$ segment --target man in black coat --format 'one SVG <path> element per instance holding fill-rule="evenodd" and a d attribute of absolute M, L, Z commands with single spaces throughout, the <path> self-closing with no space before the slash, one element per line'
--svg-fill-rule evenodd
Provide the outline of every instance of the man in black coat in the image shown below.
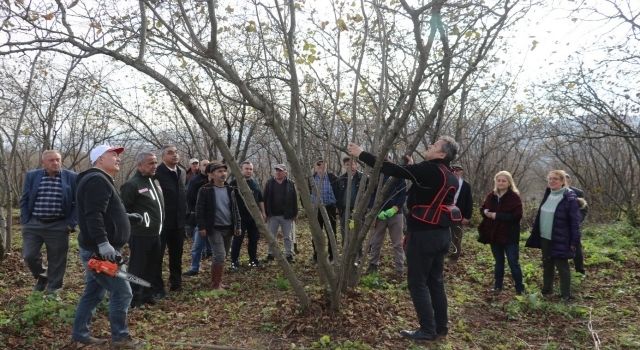
<path fill-rule="evenodd" d="M 464 227 L 469 225 L 472 216 L 473 204 L 471 189 L 470 184 L 463 179 L 464 171 L 461 165 L 455 163 L 451 168 L 455 176 L 457 177 L 459 186 L 454 199 L 454 204 L 460 209 L 462 216 L 462 220 L 460 223 L 456 223 L 451 226 L 452 236 L 452 242 L 456 251 L 450 252 L 449 257 L 452 261 L 456 261 L 462 254 L 461 245 L 463 237 Z"/>
<path fill-rule="evenodd" d="M 169 283 L 171 291 L 180 291 L 182 283 L 181 277 L 182 273 L 181 265 L 184 240 L 185 221 L 187 212 L 186 199 L 186 171 L 179 164 L 179 154 L 175 145 L 167 145 L 162 148 L 161 156 L 162 158 L 162 164 L 158 166 L 155 177 L 159 182 L 162 190 L 165 206 L 164 220 L 163 227 L 161 234 L 161 251 L 163 255 L 166 247 L 168 248 L 169 258 Z M 154 291 L 157 297 L 163 297 L 165 293 L 164 289 Z"/>
<path fill-rule="evenodd" d="M 89 328 L 93 314 L 108 290 L 109 293 L 109 318 L 113 348 L 139 349 L 145 345 L 141 342 L 131 338 L 128 327 L 127 314 L 132 297 L 132 291 L 128 281 L 92 271 L 87 268 L 88 261 L 95 255 L 111 261 L 116 261 L 130 237 L 130 222 L 122 201 L 115 187 L 113 178 L 121 168 L 119 154 L 125 150 L 121 147 L 113 147 L 106 145 L 99 145 L 90 152 L 90 157 L 93 167 L 77 176 L 77 203 L 80 232 L 78 236 L 79 252 L 85 270 L 85 288 L 77 306 L 73 325 L 72 338 L 75 342 L 86 345 L 106 344 L 107 340 L 91 336 Z M 135 221 L 139 222 L 140 216 L 135 214 Z"/>
<path fill-rule="evenodd" d="M 147 303 L 154 305 L 153 290 L 162 289 L 161 270 L 162 263 L 161 244 L 161 233 L 164 211 L 164 203 L 159 183 L 153 177 L 157 171 L 158 161 L 156 155 L 150 152 L 140 152 L 136 157 L 137 172 L 121 186 L 120 192 L 123 203 L 128 213 L 136 213 L 143 217 L 141 221 L 132 225 L 132 230 L 129 242 L 130 251 L 129 272 L 155 285 L 149 288 L 138 285 L 132 285 L 133 297 L 131 307 L 137 307 Z"/>
<path fill-rule="evenodd" d="M 447 299 L 445 290 L 443 273 L 445 256 L 449 249 L 451 237 L 450 232 L 450 223 L 458 217 L 453 201 L 458 184 L 457 179 L 449 169 L 450 163 L 457 155 L 459 146 L 453 138 L 443 135 L 424 152 L 425 161 L 414 165 L 411 158 L 407 156 L 408 165 L 398 165 L 385 161 L 381 170 L 382 174 L 411 180 L 412 184 L 408 192 L 407 206 L 409 210 L 407 217 L 407 234 L 405 246 L 407 262 L 407 276 L 408 288 L 419 320 L 420 328 L 415 330 L 404 330 L 400 332 L 401 336 L 414 340 L 433 340 L 448 333 L 448 322 Z M 372 167 L 377 159 L 373 154 L 363 151 L 360 146 L 351 143 L 347 146 L 349 154 Z"/>

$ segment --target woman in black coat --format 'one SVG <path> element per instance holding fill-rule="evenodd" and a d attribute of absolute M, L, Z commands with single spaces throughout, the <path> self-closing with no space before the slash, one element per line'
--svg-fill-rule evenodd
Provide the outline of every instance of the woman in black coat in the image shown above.
<path fill-rule="evenodd" d="M 543 273 L 543 283 L 542 294 L 547 295 L 553 293 L 553 284 L 555 269 L 559 269 L 561 296 L 566 302 L 572 299 L 570 288 L 570 273 L 568 259 L 573 258 L 580 243 L 580 231 L 579 226 L 582 219 L 576 193 L 566 186 L 566 172 L 559 170 L 551 170 L 547 176 L 548 186 L 537 214 L 531 235 L 527 241 L 526 246 L 542 249 Z"/>
<path fill-rule="evenodd" d="M 498 293 L 502 291 L 504 274 L 505 254 L 507 259 L 515 285 L 517 295 L 524 293 L 524 288 L 522 272 L 519 263 L 519 251 L 520 221 L 522 217 L 522 202 L 517 188 L 510 173 L 506 171 L 500 171 L 494 177 L 494 189 L 487 195 L 483 204 L 480 209 L 483 219 L 478 229 L 480 242 L 490 244 L 495 263 L 494 276 L 494 292 Z"/>

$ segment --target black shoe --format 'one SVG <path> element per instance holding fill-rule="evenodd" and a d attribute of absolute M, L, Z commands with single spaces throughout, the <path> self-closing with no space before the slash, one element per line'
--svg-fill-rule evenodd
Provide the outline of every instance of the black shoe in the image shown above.
<path fill-rule="evenodd" d="M 253 260 L 249 262 L 249 267 L 256 268 L 261 266 L 258 260 Z"/>
<path fill-rule="evenodd" d="M 288 255 L 287 254 L 286 259 L 289 264 L 293 264 L 294 263 L 294 259 L 292 255 Z"/>
<path fill-rule="evenodd" d="M 436 333 L 438 337 L 446 337 L 448 334 L 448 329 L 447 327 L 441 328 L 437 328 L 436 326 Z"/>
<path fill-rule="evenodd" d="M 129 308 L 132 309 L 138 308 L 144 304 L 142 301 L 138 300 L 132 300 Z"/>
<path fill-rule="evenodd" d="M 268 254 L 264 260 L 266 262 L 270 262 L 274 260 L 274 259 L 273 255 L 269 254 Z"/>
<path fill-rule="evenodd" d="M 205 260 L 211 258 L 212 254 L 212 252 L 203 252 L 201 256 L 202 260 Z"/>
<path fill-rule="evenodd" d="M 295 254 L 299 254 L 298 248 L 297 247 L 297 243 L 294 243 L 294 245 L 293 249 Z"/>
<path fill-rule="evenodd" d="M 378 266 L 374 264 L 369 264 L 368 268 L 367 269 L 365 274 L 372 274 L 378 272 Z"/>
<path fill-rule="evenodd" d="M 499 288 L 495 287 L 489 291 L 495 295 L 497 295 L 501 293 L 502 292 L 502 288 Z"/>
<path fill-rule="evenodd" d="M 516 290 L 516 295 L 522 295 L 526 293 L 525 289 L 520 289 L 522 290 Z"/>
<path fill-rule="evenodd" d="M 166 291 L 164 290 L 160 290 L 162 291 L 156 292 L 152 295 L 152 298 L 156 301 L 158 301 L 164 299 L 166 296 Z"/>
<path fill-rule="evenodd" d="M 235 272 L 237 272 L 239 269 L 239 263 L 237 262 L 232 262 L 230 266 L 230 271 Z"/>
<path fill-rule="evenodd" d="M 33 288 L 34 291 L 43 291 L 45 290 L 48 283 L 48 281 L 47 277 L 43 277 L 42 276 L 38 277 L 37 281 L 34 287 Z"/>
<path fill-rule="evenodd" d="M 196 270 L 189 270 L 185 272 L 184 271 L 183 276 L 194 276 L 198 274 L 198 271 Z"/>
<path fill-rule="evenodd" d="M 432 333 L 428 333 L 421 329 L 417 329 L 419 330 L 404 330 L 400 331 L 400 334 L 404 337 L 412 340 L 421 341 L 429 341 L 437 339 L 437 335 Z"/>
<path fill-rule="evenodd" d="M 182 291 L 182 289 L 181 285 L 171 285 L 170 287 L 170 291 L 173 292 L 178 292 Z"/>
<path fill-rule="evenodd" d="M 565 296 L 561 297 L 561 300 L 565 303 L 570 303 L 575 300 L 574 299 L 572 296 Z"/>

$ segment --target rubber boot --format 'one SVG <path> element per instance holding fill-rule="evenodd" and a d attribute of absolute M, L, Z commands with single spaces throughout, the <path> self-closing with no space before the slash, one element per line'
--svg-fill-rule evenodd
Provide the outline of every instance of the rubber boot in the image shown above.
<path fill-rule="evenodd" d="M 212 266 L 211 281 L 211 288 L 214 289 L 224 289 L 221 283 L 224 270 L 224 264 L 213 264 Z"/>

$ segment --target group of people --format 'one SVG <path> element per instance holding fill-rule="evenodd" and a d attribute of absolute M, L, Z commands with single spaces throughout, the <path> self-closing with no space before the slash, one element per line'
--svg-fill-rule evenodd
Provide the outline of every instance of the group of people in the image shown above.
<path fill-rule="evenodd" d="M 144 287 L 88 270 L 85 275 L 85 290 L 77 306 L 72 335 L 73 340 L 82 344 L 103 344 L 108 340 L 91 337 L 89 325 L 96 307 L 108 291 L 112 342 L 114 348 L 141 348 L 143 344 L 129 335 L 126 316 L 129 308 L 153 303 L 167 295 L 162 274 L 163 252 L 169 251 L 168 291 L 181 291 L 182 277 L 198 275 L 203 256 L 211 256 L 211 288 L 221 289 L 226 259 L 230 256 L 232 270 L 238 270 L 240 249 L 246 236 L 248 240 L 249 267 L 260 267 L 257 251 L 259 236 L 256 221 L 238 188 L 238 179 L 229 182 L 228 166 L 224 161 L 191 159 L 188 171 L 179 165 L 180 157 L 176 146 L 170 145 L 162 147 L 159 161 L 153 152 L 141 152 L 135 156 L 136 173 L 117 190 L 113 179 L 120 169 L 120 158 L 123 148 L 100 144 L 89 153 L 92 168 L 79 174 L 63 169 L 60 153 L 51 149 L 42 153 L 42 168 L 27 172 L 21 202 L 21 220 L 23 227 L 23 257 L 35 279 L 35 290 L 56 293 L 62 286 L 69 245 L 69 235 L 79 225 L 78 240 L 81 260 L 85 268 L 93 256 L 118 262 L 125 245 L 130 244 L 129 272 L 149 282 L 151 287 Z M 420 324 L 419 329 L 400 332 L 403 336 L 416 340 L 433 340 L 448 333 L 447 299 L 445 293 L 443 272 L 445 256 L 455 260 L 460 256 L 463 227 L 471 221 L 472 203 L 470 185 L 462 179 L 463 167 L 451 163 L 459 152 L 455 139 L 444 136 L 428 147 L 424 154 L 425 161 L 415 164 L 409 156 L 403 165 L 394 164 L 387 159 L 383 162 L 380 181 L 384 184 L 394 180 L 378 214 L 368 245 L 369 265 L 367 272 L 377 272 L 384 237 L 388 231 L 394 255 L 394 270 L 399 278 L 404 275 L 406 258 L 408 286 Z M 581 254 L 579 225 L 586 209 L 582 192 L 570 186 L 566 172 L 555 170 L 548 174 L 548 187 L 526 246 L 542 248 L 544 272 L 542 294 L 552 293 L 555 267 L 560 271 L 562 298 L 570 299 L 570 277 L 567 259 Z M 494 178 L 494 188 L 487 196 L 481 208 L 480 241 L 490 243 L 495 262 L 494 291 L 502 291 L 505 254 L 509 264 L 517 293 L 525 292 L 517 256 L 523 202 L 509 172 L 501 171 Z M 342 239 L 360 187 L 368 185 L 368 179 L 358 168 L 358 161 L 373 167 L 377 158 L 354 144 L 348 144 L 348 157 L 341 159 L 346 172 L 339 177 L 329 172 L 323 158 L 316 161 L 309 185 L 313 203 L 318 211 L 318 219 L 327 234 L 328 243 L 337 241 L 337 223 L 340 218 Z M 288 176 L 286 164 L 275 164 L 273 175 L 262 188 L 253 176 L 254 165 L 246 160 L 240 164 L 242 173 L 257 204 L 259 213 L 273 235 L 282 230 L 285 258 L 293 264 L 296 251 L 293 229 L 298 212 L 298 187 Z M 190 268 L 183 273 L 181 264 L 186 233 L 193 238 Z M 44 267 L 39 249 L 46 244 L 48 266 Z M 271 244 L 265 261 L 273 260 L 277 245 Z M 329 243 L 328 254 L 331 260 L 336 247 Z M 451 241 L 456 249 L 450 253 Z M 372 208 L 375 194 L 368 205 Z"/>

